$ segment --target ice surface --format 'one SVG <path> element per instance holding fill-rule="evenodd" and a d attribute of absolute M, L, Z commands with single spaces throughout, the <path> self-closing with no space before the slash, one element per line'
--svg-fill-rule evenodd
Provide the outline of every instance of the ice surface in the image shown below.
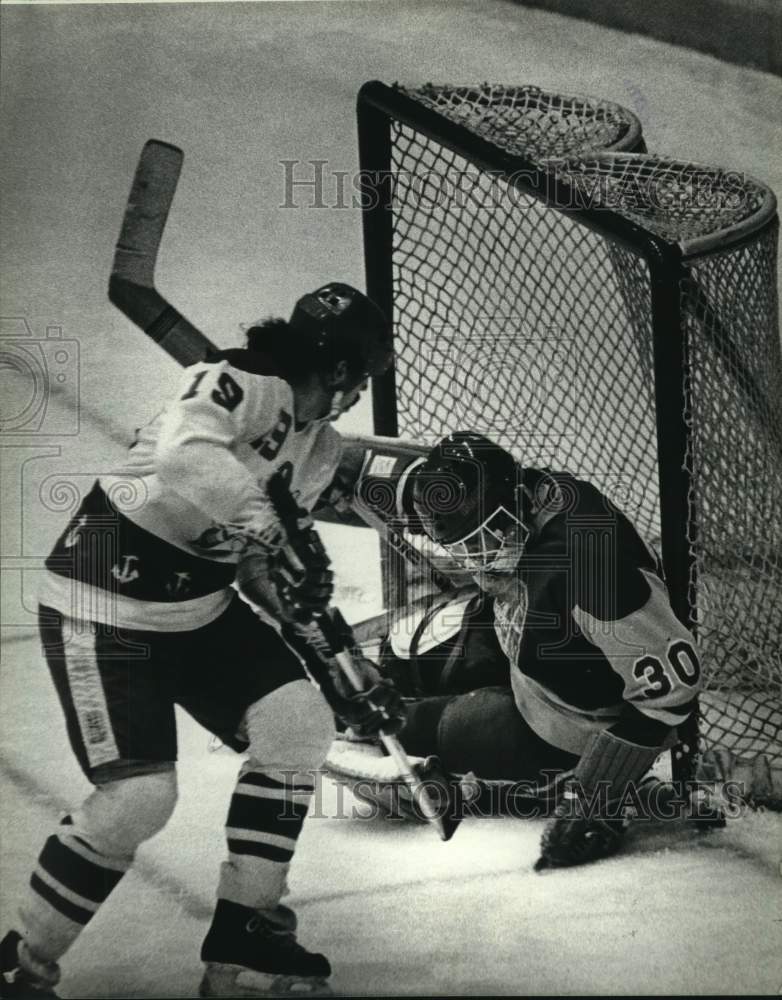
<path fill-rule="evenodd" d="M 88 787 L 69 753 L 62 718 L 39 652 L 33 618 L 36 570 L 67 515 L 67 497 L 53 488 L 60 479 L 82 489 L 119 454 L 135 426 L 151 417 L 170 392 L 178 369 L 110 307 L 106 298 L 107 273 L 136 157 L 151 136 L 181 144 L 187 157 L 159 263 L 160 286 L 177 306 L 224 347 L 239 343 L 239 324 L 264 312 L 285 313 L 301 291 L 334 277 L 362 283 L 360 217 L 352 208 L 307 208 L 311 189 L 296 190 L 297 209 L 285 209 L 284 160 L 327 160 L 327 172 L 356 168 L 353 97 L 364 80 L 531 82 L 555 91 L 592 93 L 626 104 L 640 114 L 650 149 L 745 170 L 782 191 L 782 161 L 775 148 L 775 117 L 782 95 L 780 80 L 677 48 L 507 4 L 483 3 L 272 4 L 78 7 L 3 7 L 3 317 L 28 320 L 33 338 L 57 327 L 81 344 L 80 378 L 52 397 L 44 431 L 3 446 L 3 656 L 0 684 L 3 812 L 0 905 L 3 926 L 11 922 L 37 851 L 60 812 L 75 805 Z M 326 782 L 317 814 L 307 823 L 291 881 L 291 903 L 299 913 L 302 940 L 327 952 L 335 965 L 334 988 L 346 994 L 681 993 L 776 993 L 782 987 L 779 818 L 752 815 L 705 839 L 685 830 L 638 832 L 621 857 L 588 868 L 539 876 L 532 872 L 541 824 L 513 819 L 466 822 L 446 846 L 424 827 L 335 817 L 338 792 Z M 223 843 L 221 829 L 238 760 L 183 716 L 180 727 L 182 800 L 169 827 L 141 850 L 138 866 L 64 961 L 63 995 L 74 997 L 193 997 L 199 977 L 198 948 L 208 920 Z M 328 526 L 324 531 L 340 580 L 339 602 L 353 621 L 381 610 L 373 535 Z M 369 430 L 368 403 L 344 419 L 345 430 Z M 57 436 L 78 410 L 79 434 Z M 4 368 L 2 390 L 20 389 Z"/>
<path fill-rule="evenodd" d="M 427 827 L 379 819 L 361 820 L 361 805 L 324 780 L 301 839 L 288 901 L 299 914 L 302 940 L 327 952 L 335 965 L 334 989 L 346 994 L 640 993 L 705 992 L 742 994 L 775 992 L 780 984 L 779 817 L 750 815 L 711 835 L 641 828 L 630 837 L 624 855 L 591 867 L 538 875 L 532 871 L 542 825 L 540 820 L 488 819 L 465 822 L 446 845 Z M 141 850 L 137 869 L 123 884 L 64 961 L 63 995 L 75 997 L 193 996 L 198 976 L 198 946 L 208 924 L 218 865 L 223 856 L 222 826 L 239 759 L 228 750 L 213 750 L 209 737 L 184 716 L 180 716 L 182 798 L 170 826 Z M 3 728 L 4 804 L 2 827 L 2 921 L 9 922 L 45 832 L 87 787 L 71 760 L 62 754 L 65 738 L 52 689 L 32 642 L 10 645 L 0 689 L 5 720 L 16 720 L 16 732 Z"/>

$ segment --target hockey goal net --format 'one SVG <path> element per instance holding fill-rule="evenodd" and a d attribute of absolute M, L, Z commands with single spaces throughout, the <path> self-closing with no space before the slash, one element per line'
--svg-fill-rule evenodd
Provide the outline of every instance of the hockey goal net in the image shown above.
<path fill-rule="evenodd" d="M 765 185 L 738 173 L 645 155 L 638 119 L 615 104 L 544 93 L 533 87 L 364 86 L 358 104 L 368 290 L 394 317 L 396 368 L 373 385 L 376 433 L 430 444 L 453 429 L 475 429 L 499 441 L 527 465 L 564 469 L 592 481 L 629 515 L 647 537 L 660 548 L 675 610 L 698 631 L 706 681 L 701 703 L 701 745 L 767 766 L 782 766 L 782 381 L 776 288 L 777 221 L 774 196 Z"/>

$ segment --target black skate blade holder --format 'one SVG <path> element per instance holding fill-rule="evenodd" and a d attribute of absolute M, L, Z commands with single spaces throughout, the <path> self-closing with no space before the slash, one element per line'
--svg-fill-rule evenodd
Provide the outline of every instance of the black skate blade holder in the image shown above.
<path fill-rule="evenodd" d="M 442 841 L 449 841 L 461 821 L 459 797 L 453 794 L 452 787 L 437 758 L 429 757 L 426 762 L 427 772 L 424 779 L 418 770 L 418 765 L 412 763 L 396 736 L 386 733 L 381 729 L 378 734 L 381 743 L 398 768 L 400 776 L 407 786 L 414 803 L 422 818 L 437 830 Z M 344 645 L 328 612 L 313 615 L 313 620 L 317 625 L 335 660 L 353 689 L 358 692 L 364 691 L 364 685 L 350 652 Z M 432 793 L 432 786 L 437 788 L 437 799 Z"/>

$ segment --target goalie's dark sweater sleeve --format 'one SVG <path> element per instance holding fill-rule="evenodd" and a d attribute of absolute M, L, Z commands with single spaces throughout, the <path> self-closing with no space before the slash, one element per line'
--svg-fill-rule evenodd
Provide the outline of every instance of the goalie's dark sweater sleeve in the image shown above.
<path fill-rule="evenodd" d="M 548 521 L 523 560 L 528 602 L 523 640 L 517 662 L 520 673 L 531 679 L 538 693 L 550 692 L 558 703 L 598 717 L 613 704 L 620 710 L 606 711 L 606 727 L 626 740 L 651 746 L 660 745 L 691 713 L 700 682 L 700 667 L 693 637 L 674 614 L 654 556 L 641 539 L 631 522 L 590 484 L 568 478 L 568 493 L 576 502 Z"/>
<path fill-rule="evenodd" d="M 624 705 L 621 717 L 611 730 L 626 739 L 651 746 L 661 743 L 671 730 L 690 715 L 700 682 L 700 664 L 692 635 L 674 614 L 667 591 L 654 557 L 627 518 L 598 493 L 603 510 L 612 517 L 612 530 L 600 545 L 588 525 L 571 532 L 573 580 L 572 618 L 585 637 L 602 652 L 612 669 L 622 680 Z"/>

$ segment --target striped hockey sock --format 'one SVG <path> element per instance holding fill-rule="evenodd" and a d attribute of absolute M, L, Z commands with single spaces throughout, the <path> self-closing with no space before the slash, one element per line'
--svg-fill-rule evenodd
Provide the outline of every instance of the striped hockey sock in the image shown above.
<path fill-rule="evenodd" d="M 132 863 L 132 859 L 108 858 L 95 851 L 87 842 L 70 831 L 71 817 L 65 817 L 57 833 L 48 838 L 39 856 L 37 865 L 30 879 L 31 892 L 21 910 L 28 945 L 37 956 L 53 962 L 63 955 L 119 882 Z"/>
<path fill-rule="evenodd" d="M 314 788 L 311 776 L 292 775 L 277 771 L 269 773 L 244 765 L 230 804 L 226 828 L 229 858 L 222 864 L 218 897 L 255 909 L 274 909 L 285 891 L 287 874 Z"/>

